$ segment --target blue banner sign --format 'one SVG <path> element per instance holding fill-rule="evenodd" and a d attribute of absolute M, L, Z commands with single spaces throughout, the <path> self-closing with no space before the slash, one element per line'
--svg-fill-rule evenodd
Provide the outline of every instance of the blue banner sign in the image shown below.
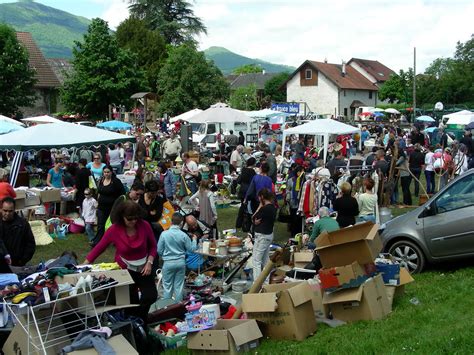
<path fill-rule="evenodd" d="M 299 103 L 272 103 L 271 108 L 272 110 L 276 110 L 282 112 L 290 114 L 298 114 L 299 112 Z"/>

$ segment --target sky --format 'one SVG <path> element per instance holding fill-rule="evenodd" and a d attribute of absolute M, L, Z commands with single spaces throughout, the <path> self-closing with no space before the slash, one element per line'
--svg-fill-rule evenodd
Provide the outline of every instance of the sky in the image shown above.
<path fill-rule="evenodd" d="M 413 66 L 413 48 L 417 47 L 417 72 L 421 72 L 436 58 L 453 56 L 457 41 L 468 41 L 474 30 L 471 19 L 474 12 L 474 1 L 469 0 L 266 0 L 187 0 L 192 3 L 195 14 L 203 20 L 208 33 L 197 38 L 202 51 L 211 46 L 220 46 L 244 56 L 297 67 L 307 59 L 340 64 L 343 60 L 348 61 L 351 57 L 377 60 L 396 71 Z M 37 2 L 88 18 L 100 17 L 106 20 L 113 29 L 128 16 L 128 0 L 35 0 Z M 15 2 L 10 0 L 0 0 L 0 2 Z"/>

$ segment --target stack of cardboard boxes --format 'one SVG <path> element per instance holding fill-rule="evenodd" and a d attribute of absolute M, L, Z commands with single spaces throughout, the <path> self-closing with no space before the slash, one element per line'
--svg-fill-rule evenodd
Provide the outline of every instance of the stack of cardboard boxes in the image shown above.
<path fill-rule="evenodd" d="M 377 273 L 375 262 L 382 248 L 382 243 L 378 234 L 378 226 L 370 222 L 328 233 L 324 232 L 315 240 L 323 269 L 319 271 L 321 286 L 324 291 L 323 304 L 328 306 L 334 318 L 349 322 L 361 320 L 368 320 L 381 319 L 391 312 L 391 305 L 385 287 L 382 275 Z"/>

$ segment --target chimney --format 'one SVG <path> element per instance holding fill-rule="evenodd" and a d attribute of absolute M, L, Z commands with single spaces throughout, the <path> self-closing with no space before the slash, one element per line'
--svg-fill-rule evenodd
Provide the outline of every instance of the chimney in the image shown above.
<path fill-rule="evenodd" d="M 325 57 L 324 62 L 324 63 L 328 63 L 328 61 L 327 57 Z"/>
<path fill-rule="evenodd" d="M 341 74 L 344 78 L 346 74 L 346 64 L 344 60 L 342 62 L 342 67 Z"/>

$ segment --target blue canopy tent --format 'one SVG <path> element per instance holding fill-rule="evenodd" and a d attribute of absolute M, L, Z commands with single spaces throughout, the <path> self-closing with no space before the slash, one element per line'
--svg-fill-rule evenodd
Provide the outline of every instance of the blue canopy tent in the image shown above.
<path fill-rule="evenodd" d="M 96 127 L 108 130 L 114 130 L 112 131 L 123 130 L 130 130 L 133 126 L 130 124 L 125 122 L 114 120 L 110 121 L 108 121 L 101 123 L 97 124 Z"/>
<path fill-rule="evenodd" d="M 0 121 L 0 135 L 5 134 L 16 131 L 20 130 L 25 129 L 24 127 L 17 124 L 12 123 L 5 121 Z"/>

